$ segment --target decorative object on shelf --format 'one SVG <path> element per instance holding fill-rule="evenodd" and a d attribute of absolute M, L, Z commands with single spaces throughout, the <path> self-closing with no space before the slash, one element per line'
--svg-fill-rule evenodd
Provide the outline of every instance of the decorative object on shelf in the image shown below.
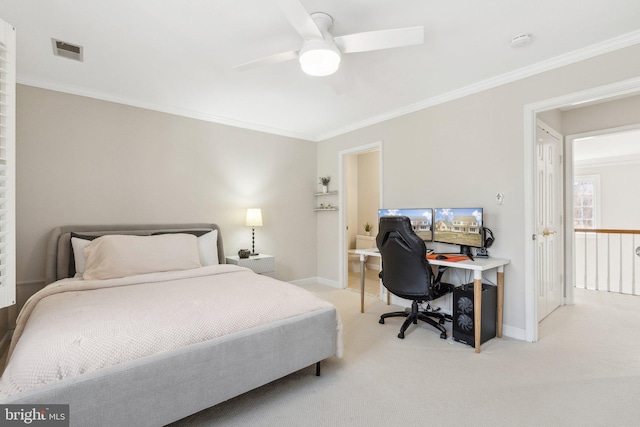
<path fill-rule="evenodd" d="M 252 250 L 250 255 L 254 256 L 259 254 L 255 252 L 255 227 L 263 226 L 262 216 L 260 208 L 251 208 L 247 209 L 246 220 L 245 226 L 252 227 Z"/>
<path fill-rule="evenodd" d="M 238 251 L 238 255 L 240 259 L 244 259 L 249 258 L 250 254 L 250 250 L 248 249 L 241 249 Z"/>
<path fill-rule="evenodd" d="M 372 225 L 368 222 L 364 224 L 364 228 L 367 236 L 369 236 L 371 235 Z"/>
<path fill-rule="evenodd" d="M 327 193 L 328 191 L 328 186 L 331 179 L 330 176 L 326 176 L 328 177 L 321 177 L 319 178 L 320 182 L 321 185 L 322 183 L 322 191 L 323 193 Z"/>

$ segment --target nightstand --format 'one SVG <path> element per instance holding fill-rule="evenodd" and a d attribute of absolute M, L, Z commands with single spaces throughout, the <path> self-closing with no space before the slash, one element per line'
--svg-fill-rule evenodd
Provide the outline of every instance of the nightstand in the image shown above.
<path fill-rule="evenodd" d="M 248 268 L 252 270 L 256 273 L 272 277 L 275 277 L 275 257 L 267 254 L 260 254 L 256 256 L 251 256 L 248 258 L 240 258 L 236 255 L 232 256 L 226 256 L 226 263 L 233 264 Z"/>

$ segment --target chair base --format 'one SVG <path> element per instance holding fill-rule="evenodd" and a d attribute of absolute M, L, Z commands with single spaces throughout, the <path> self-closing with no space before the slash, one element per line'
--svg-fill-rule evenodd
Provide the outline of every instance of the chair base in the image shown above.
<path fill-rule="evenodd" d="M 384 319 L 390 317 L 406 317 L 406 319 L 402 326 L 397 338 L 404 339 L 404 334 L 410 324 L 417 324 L 419 319 L 433 326 L 441 332 L 440 337 L 442 339 L 446 339 L 447 335 L 445 327 L 443 326 L 446 321 L 452 321 L 452 317 L 449 315 L 433 311 L 418 311 L 418 301 L 414 300 L 410 312 L 406 311 L 392 312 L 381 315 L 379 322 L 381 324 L 385 324 Z"/>

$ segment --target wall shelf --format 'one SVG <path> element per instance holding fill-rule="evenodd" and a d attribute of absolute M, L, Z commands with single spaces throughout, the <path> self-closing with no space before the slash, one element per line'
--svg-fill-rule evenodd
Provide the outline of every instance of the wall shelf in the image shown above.
<path fill-rule="evenodd" d="M 322 205 L 315 208 L 314 207 L 314 211 L 339 211 L 338 206 L 330 206 L 332 205 L 326 206 Z M 325 196 L 334 196 L 338 194 L 338 191 L 330 191 L 330 192 L 323 193 L 325 192 L 320 192 L 314 193 L 314 196 L 318 197 Z"/>

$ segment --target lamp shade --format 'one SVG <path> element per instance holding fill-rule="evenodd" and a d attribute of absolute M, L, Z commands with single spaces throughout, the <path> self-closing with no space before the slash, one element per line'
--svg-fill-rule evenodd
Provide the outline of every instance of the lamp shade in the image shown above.
<path fill-rule="evenodd" d="M 246 220 L 246 226 L 254 227 L 261 226 L 263 226 L 261 209 L 259 208 L 249 208 L 251 209 L 247 209 Z"/>

